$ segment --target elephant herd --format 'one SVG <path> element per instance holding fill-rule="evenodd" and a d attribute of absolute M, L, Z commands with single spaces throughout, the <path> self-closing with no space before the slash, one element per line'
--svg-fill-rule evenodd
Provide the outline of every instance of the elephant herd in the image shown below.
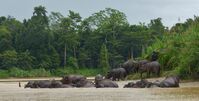
<path fill-rule="evenodd" d="M 115 68 L 109 71 L 107 74 L 106 78 L 109 79 L 113 80 L 114 81 L 119 80 L 117 81 L 122 80 L 123 80 L 127 77 L 126 76 L 132 73 L 140 73 L 140 78 L 144 77 L 141 75 L 146 72 L 147 73 L 147 77 L 149 77 L 152 73 L 158 75 L 156 76 L 160 76 L 160 63 L 157 61 L 139 60 L 141 61 L 127 60 L 129 61 L 127 61 L 122 64 L 121 64 L 119 68 Z"/>
<path fill-rule="evenodd" d="M 79 75 L 69 75 L 62 77 L 62 79 L 58 81 L 54 80 L 31 81 L 29 81 L 25 86 L 25 88 L 74 88 L 72 87 L 81 88 L 87 88 L 91 87 L 102 88 L 117 88 L 119 87 L 117 83 L 113 81 L 119 80 L 123 80 L 127 77 L 126 76 L 132 73 L 140 73 L 140 76 L 141 80 L 134 83 L 135 82 L 130 82 L 127 84 L 125 84 L 123 88 L 145 88 L 162 87 L 160 88 L 169 87 L 179 87 L 179 77 L 177 76 L 170 76 L 161 81 L 150 82 L 144 79 L 142 79 L 142 74 L 146 72 L 147 73 L 147 77 L 149 77 L 152 73 L 158 75 L 156 76 L 160 76 L 160 64 L 157 60 L 158 58 L 158 54 L 157 52 L 153 52 L 151 56 L 150 62 L 149 60 L 144 60 L 136 61 L 132 59 L 129 60 L 120 65 L 119 68 L 115 68 L 109 71 L 105 77 L 99 74 L 96 76 L 94 81 L 92 81 L 88 80 L 85 76 Z"/>
<path fill-rule="evenodd" d="M 129 84 L 124 85 L 124 88 L 153 88 L 158 87 L 163 88 L 178 87 L 179 87 L 179 77 L 177 76 L 169 76 L 171 77 L 166 77 L 165 79 L 161 81 L 149 82 L 148 80 L 142 79 L 141 80 L 136 82 L 137 83 L 131 82 L 127 83 Z"/>
<path fill-rule="evenodd" d="M 109 79 L 113 80 L 114 81 L 119 80 L 117 81 L 122 80 L 123 80 L 127 77 L 126 76 L 132 73 L 140 73 L 140 77 L 142 80 L 142 74 L 146 72 L 147 73 L 147 77 L 151 77 L 150 76 L 152 73 L 158 75 L 156 76 L 160 76 L 160 63 L 156 60 L 158 60 L 158 52 L 153 51 L 151 56 L 150 60 L 144 60 L 136 61 L 132 59 L 130 59 L 127 61 L 119 65 L 119 68 L 115 68 L 109 71 L 107 74 L 106 78 Z"/>
<path fill-rule="evenodd" d="M 81 75 L 69 75 L 62 77 L 62 79 L 60 80 L 49 80 L 33 81 L 29 81 L 25 86 L 25 88 L 68 88 L 79 87 L 77 88 L 84 87 L 95 87 L 95 84 L 92 82 L 86 79 L 87 78 Z"/>
<path fill-rule="evenodd" d="M 80 88 L 89 88 L 93 87 L 98 88 L 117 88 L 119 87 L 117 83 L 109 79 L 104 78 L 102 75 L 98 74 L 95 78 L 95 80 L 93 81 L 88 80 L 87 78 L 81 75 L 69 75 L 65 76 L 60 80 L 49 80 L 33 81 L 29 81 L 25 86 L 25 88 L 75 88 L 73 87 Z M 141 79 L 141 80 L 134 83 L 135 82 L 130 82 L 127 84 L 125 84 L 123 88 L 150 88 L 159 87 L 163 88 L 174 87 L 179 87 L 179 78 L 176 76 L 169 76 L 171 77 L 166 77 L 164 80 L 160 81 L 150 82 L 144 79 Z"/>

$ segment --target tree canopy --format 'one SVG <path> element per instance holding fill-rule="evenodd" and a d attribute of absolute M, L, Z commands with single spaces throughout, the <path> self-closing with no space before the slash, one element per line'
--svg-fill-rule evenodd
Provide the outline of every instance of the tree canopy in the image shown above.
<path fill-rule="evenodd" d="M 129 24 L 124 13 L 118 10 L 109 8 L 100 11 L 95 13 L 88 17 L 83 19 L 79 13 L 69 10 L 69 14 L 65 16 L 58 12 L 52 12 L 49 14 L 44 6 L 38 6 L 34 8 L 32 17 L 21 22 L 10 16 L 6 17 L 2 16 L 0 19 L 0 68 L 5 69 L 13 68 L 14 67 L 24 69 L 40 68 L 44 68 L 50 70 L 67 67 L 71 67 L 75 69 L 84 68 L 116 68 L 118 64 L 125 61 L 130 58 L 135 58 L 141 56 L 143 50 L 146 50 L 146 47 L 152 44 L 156 38 L 161 38 L 160 36 L 166 31 L 164 26 L 161 21 L 161 18 L 154 19 L 147 25 L 144 24 L 132 25 Z"/>

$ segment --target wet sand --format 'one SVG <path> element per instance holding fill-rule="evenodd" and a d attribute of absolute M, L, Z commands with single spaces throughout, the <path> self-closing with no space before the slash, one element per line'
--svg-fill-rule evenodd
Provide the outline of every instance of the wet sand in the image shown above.
<path fill-rule="evenodd" d="M 47 89 L 25 89 L 22 87 L 18 87 L 18 82 L 0 82 L 0 101 L 199 101 L 199 82 L 194 82 L 180 83 L 180 88 L 122 88 L 124 84 L 125 84 L 131 81 L 120 81 L 118 83 L 120 87 L 121 88 L 67 88 Z M 27 82 L 21 82 L 22 86 Z M 150 81 L 154 81 L 154 79 L 150 79 Z"/>

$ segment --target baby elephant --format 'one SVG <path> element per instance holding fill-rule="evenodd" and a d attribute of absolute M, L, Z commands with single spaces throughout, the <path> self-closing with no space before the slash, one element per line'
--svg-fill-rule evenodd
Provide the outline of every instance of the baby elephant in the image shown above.
<path fill-rule="evenodd" d="M 95 84 L 96 88 L 118 88 L 119 87 L 118 84 L 112 81 L 107 79 L 102 79 L 104 78 L 100 75 L 97 75 L 95 78 Z"/>
<path fill-rule="evenodd" d="M 108 79 L 112 79 L 114 81 L 118 80 L 119 82 L 120 79 L 123 80 L 126 78 L 127 74 L 125 69 L 123 68 L 114 68 L 116 69 L 111 69 L 113 70 L 109 71 L 106 77 Z"/>

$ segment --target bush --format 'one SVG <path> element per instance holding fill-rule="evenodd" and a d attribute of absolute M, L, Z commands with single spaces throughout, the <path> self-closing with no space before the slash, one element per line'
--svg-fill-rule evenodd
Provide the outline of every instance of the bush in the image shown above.
<path fill-rule="evenodd" d="M 12 77 L 29 77 L 29 73 L 26 71 L 13 67 L 14 68 L 11 68 L 7 71 L 9 71 L 9 76 Z"/>
<path fill-rule="evenodd" d="M 47 77 L 51 76 L 51 75 L 50 71 L 48 71 L 42 68 L 40 69 L 34 69 L 28 70 L 24 70 L 17 68 L 14 67 L 14 68 L 9 69 L 8 72 L 9 77 Z"/>
<path fill-rule="evenodd" d="M 73 74 L 77 74 L 87 76 L 94 76 L 98 74 L 102 74 L 102 69 L 98 68 L 85 68 L 75 69 L 70 67 L 66 68 L 62 68 L 62 67 L 49 71 L 51 70 L 46 70 L 43 68 L 36 69 L 24 70 L 14 67 L 13 67 L 8 70 L 0 70 L 0 78 L 18 77 L 20 78 L 29 77 L 43 77 L 58 76 L 60 77 L 66 75 Z"/>
<path fill-rule="evenodd" d="M 67 60 L 67 65 L 71 67 L 73 67 L 77 69 L 79 68 L 78 64 L 77 59 L 73 57 L 69 57 L 68 62 Z"/>
<path fill-rule="evenodd" d="M 66 68 L 65 66 L 65 68 L 61 67 L 59 68 L 58 68 L 54 70 L 51 71 L 52 75 L 55 76 L 62 76 L 70 74 L 73 74 L 74 73 L 74 69 L 70 68 Z"/>
<path fill-rule="evenodd" d="M 55 76 L 62 76 L 72 74 L 78 74 L 86 76 L 94 76 L 98 74 L 101 74 L 102 72 L 102 70 L 98 68 L 97 69 L 95 68 L 85 68 L 75 69 L 70 67 L 66 68 L 61 68 L 63 67 L 56 69 L 51 71 L 52 75 Z"/>
<path fill-rule="evenodd" d="M 102 69 L 98 68 L 97 69 L 95 68 L 81 68 L 77 70 L 76 73 L 79 74 L 86 76 L 96 76 L 98 74 L 102 74 Z"/>
<path fill-rule="evenodd" d="M 154 50 L 159 51 L 159 58 L 158 60 L 161 64 L 163 68 L 163 70 L 166 70 L 167 72 L 168 73 L 163 73 L 167 75 L 173 74 L 181 76 L 183 78 L 199 78 L 199 36 L 199 32 L 198 28 L 199 24 L 199 19 L 195 17 L 194 22 L 187 30 L 180 34 L 172 33 L 164 36 L 162 40 L 157 40 L 152 46 L 148 47 L 146 54 L 142 55 L 145 56 L 146 56 L 149 54 Z"/>
<path fill-rule="evenodd" d="M 30 76 L 33 77 L 47 77 L 51 76 L 51 74 L 49 70 L 45 70 L 44 68 L 38 68 L 40 69 L 35 69 L 29 70 Z"/>
<path fill-rule="evenodd" d="M 8 78 L 9 76 L 9 74 L 7 70 L 0 70 L 0 78 Z"/>

